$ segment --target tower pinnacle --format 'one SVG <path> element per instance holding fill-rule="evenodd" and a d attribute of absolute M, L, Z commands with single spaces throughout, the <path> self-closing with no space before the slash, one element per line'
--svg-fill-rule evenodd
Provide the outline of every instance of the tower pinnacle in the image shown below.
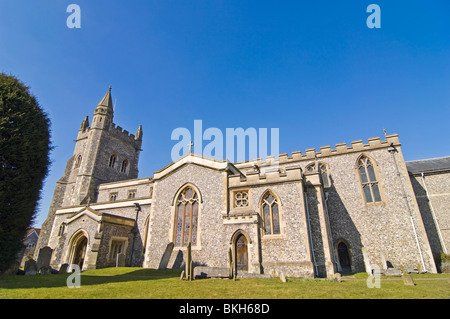
<path fill-rule="evenodd" d="M 109 88 L 107 92 L 103 98 L 99 103 L 98 106 L 103 106 L 110 107 L 112 110 L 113 106 L 111 94 L 111 86 L 109 86 Z"/>

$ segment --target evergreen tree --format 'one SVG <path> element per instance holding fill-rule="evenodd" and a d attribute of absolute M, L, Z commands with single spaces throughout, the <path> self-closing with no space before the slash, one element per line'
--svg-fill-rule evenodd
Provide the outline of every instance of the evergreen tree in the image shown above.
<path fill-rule="evenodd" d="M 0 73 L 0 80 L 0 273 L 8 269 L 14 261 L 17 255 L 23 247 L 23 242 L 27 229 L 31 227 L 34 219 L 44 180 L 47 174 L 49 165 L 49 153 L 51 149 L 50 140 L 50 121 L 26 86 L 13 76 Z"/>

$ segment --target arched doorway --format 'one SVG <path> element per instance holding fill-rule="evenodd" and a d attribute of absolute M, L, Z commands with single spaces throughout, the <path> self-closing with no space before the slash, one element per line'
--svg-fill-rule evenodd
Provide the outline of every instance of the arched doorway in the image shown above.
<path fill-rule="evenodd" d="M 69 264 L 75 264 L 79 266 L 81 270 L 82 269 L 86 257 L 86 253 L 88 241 L 88 239 L 84 233 L 85 232 L 81 231 L 73 237 L 71 246 L 70 260 Z"/>
<path fill-rule="evenodd" d="M 248 244 L 247 239 L 245 235 L 241 233 L 236 237 L 235 246 L 235 252 L 236 270 L 239 271 L 248 271 Z"/>
<path fill-rule="evenodd" d="M 72 263 L 75 264 L 79 265 L 80 269 L 82 269 L 85 257 L 87 244 L 87 238 L 83 236 L 78 242 L 76 245 L 74 250 L 73 261 Z"/>
<path fill-rule="evenodd" d="M 338 256 L 340 265 L 342 269 L 342 272 L 347 273 L 352 271 L 351 266 L 351 260 L 348 248 L 346 244 L 342 241 L 338 244 L 337 248 Z"/>

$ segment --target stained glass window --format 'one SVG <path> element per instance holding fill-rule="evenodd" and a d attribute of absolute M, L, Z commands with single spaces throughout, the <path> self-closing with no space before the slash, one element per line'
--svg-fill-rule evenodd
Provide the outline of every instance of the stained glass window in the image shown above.
<path fill-rule="evenodd" d="M 176 218 L 175 235 L 175 246 L 187 246 L 190 241 L 192 245 L 196 245 L 197 241 L 198 208 L 199 204 L 198 196 L 194 189 L 190 187 L 186 187 L 179 196 L 177 200 Z"/>
<path fill-rule="evenodd" d="M 262 207 L 263 216 L 264 224 L 264 231 L 266 235 L 276 234 L 280 234 L 280 228 L 279 209 L 277 200 L 270 192 L 263 198 Z"/>
<path fill-rule="evenodd" d="M 381 202 L 381 198 L 378 183 L 376 176 L 374 167 L 370 159 L 365 156 L 362 156 L 359 161 L 358 165 L 358 169 L 361 180 L 364 196 L 367 203 L 377 202 Z"/>

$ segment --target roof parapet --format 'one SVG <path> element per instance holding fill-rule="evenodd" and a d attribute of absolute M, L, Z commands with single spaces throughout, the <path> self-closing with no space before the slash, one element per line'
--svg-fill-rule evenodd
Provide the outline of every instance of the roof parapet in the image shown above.
<path fill-rule="evenodd" d="M 319 151 L 315 148 L 307 148 L 304 154 L 300 151 L 293 151 L 289 157 L 289 153 L 283 153 L 278 156 L 279 164 L 283 163 L 287 163 L 305 160 L 313 160 L 316 158 L 338 155 L 356 152 L 362 152 L 370 150 L 388 147 L 392 144 L 397 147 L 401 145 L 397 134 L 386 135 L 386 139 L 382 140 L 378 137 L 369 138 L 365 144 L 362 140 L 353 140 L 349 146 L 344 142 L 335 144 L 334 149 L 329 145 L 321 146 Z M 250 161 L 235 163 L 235 166 L 241 169 L 247 168 L 253 165 L 264 166 L 272 165 L 274 160 L 275 162 L 274 156 L 268 156 L 265 161 L 258 158 Z"/>

